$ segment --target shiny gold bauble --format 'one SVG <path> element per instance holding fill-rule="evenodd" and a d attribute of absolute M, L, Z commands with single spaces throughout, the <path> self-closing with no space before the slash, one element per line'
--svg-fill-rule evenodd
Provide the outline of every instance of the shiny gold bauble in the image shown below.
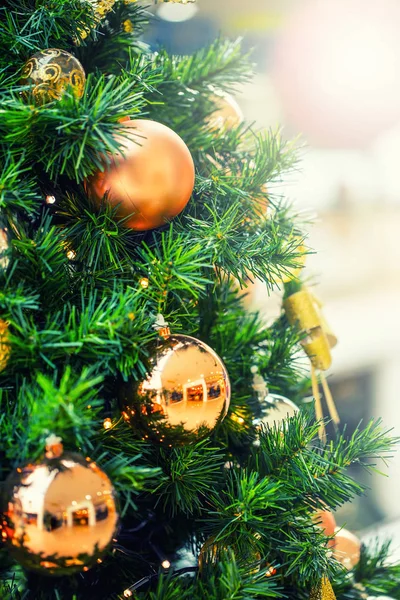
<path fill-rule="evenodd" d="M 218 93 L 213 96 L 212 99 L 216 107 L 214 111 L 207 119 L 208 124 L 214 129 L 220 129 L 224 128 L 228 129 L 232 129 L 239 126 L 243 120 L 243 114 L 238 104 L 234 98 L 228 94 Z"/>
<path fill-rule="evenodd" d="M 361 550 L 361 542 L 357 536 L 345 529 L 338 529 L 334 540 L 333 554 L 335 558 L 349 570 L 353 568 L 359 563 Z"/>
<path fill-rule="evenodd" d="M 155 347 L 150 349 L 150 367 L 147 378 L 138 382 L 131 381 L 122 385 L 120 390 L 123 415 L 134 431 L 136 435 L 144 439 L 150 438 L 168 447 L 194 442 L 209 435 L 227 414 L 230 400 L 230 384 L 227 370 L 219 356 L 208 345 L 193 337 L 178 334 L 160 338 Z"/>
<path fill-rule="evenodd" d="M 2 319 L 0 319 L 0 372 L 5 369 L 9 359 L 10 351 L 10 347 L 8 341 L 8 333 L 9 329 L 8 327 L 8 323 Z"/>
<path fill-rule="evenodd" d="M 71 54 L 63 50 L 55 48 L 51 48 L 35 53 L 24 65 L 20 81 L 21 85 L 29 85 L 31 94 L 36 104 L 44 104 L 54 100 L 59 100 L 69 88 L 78 99 L 83 96 L 86 78 L 84 70 L 80 62 Z"/>
<path fill-rule="evenodd" d="M 89 196 L 99 204 L 105 196 L 113 206 L 118 206 L 118 217 L 130 217 L 124 222 L 127 227 L 140 231 L 148 230 L 164 225 L 183 210 L 191 197 L 194 185 L 195 173 L 193 160 L 189 150 L 183 140 L 171 129 L 157 122 L 148 120 L 130 120 L 122 123 L 126 136 L 117 136 L 124 152 L 112 156 L 112 164 L 103 171 L 98 171 L 86 181 L 86 188 Z"/>
<path fill-rule="evenodd" d="M 17 561 L 25 568 L 37 571 L 44 575 L 65 575 L 85 570 L 95 563 L 110 543 L 116 530 L 118 518 L 114 490 L 108 477 L 94 462 L 77 454 L 64 452 L 60 457 L 45 458 L 39 463 L 27 465 L 14 471 L 5 482 L 2 534 L 7 548 Z"/>
<path fill-rule="evenodd" d="M 253 425 L 257 428 L 261 429 L 262 427 L 267 425 L 270 427 L 280 426 L 284 420 L 295 415 L 299 412 L 299 408 L 291 401 L 283 396 L 276 394 L 270 393 L 261 405 L 262 414 L 253 420 Z"/>
<path fill-rule="evenodd" d="M 9 248 L 9 241 L 8 232 L 6 228 L 0 228 L 0 269 L 7 270 L 9 263 L 9 259 L 6 253 Z"/>
<path fill-rule="evenodd" d="M 235 554 L 237 562 L 245 566 L 251 567 L 251 573 L 257 573 L 261 567 L 261 554 L 254 548 L 247 549 L 245 555 L 234 545 L 223 545 L 215 541 L 215 536 L 212 536 L 206 540 L 200 551 L 198 559 L 199 571 L 201 573 L 207 565 L 216 565 L 221 557 L 231 548 Z"/>

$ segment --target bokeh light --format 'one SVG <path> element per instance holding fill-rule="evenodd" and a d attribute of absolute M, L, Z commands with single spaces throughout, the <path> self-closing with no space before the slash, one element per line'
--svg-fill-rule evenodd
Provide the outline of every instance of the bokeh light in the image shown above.
<path fill-rule="evenodd" d="M 367 3 L 362 0 L 337 0 L 331 3 L 324 0 L 313 0 L 304 4 L 290 16 L 277 42 L 274 65 L 274 77 L 287 119 L 296 131 L 303 132 L 308 141 L 321 146 L 334 147 L 364 147 L 400 119 L 400 37 L 397 32 L 400 19 L 400 4 L 392 0 L 373 0 Z"/>

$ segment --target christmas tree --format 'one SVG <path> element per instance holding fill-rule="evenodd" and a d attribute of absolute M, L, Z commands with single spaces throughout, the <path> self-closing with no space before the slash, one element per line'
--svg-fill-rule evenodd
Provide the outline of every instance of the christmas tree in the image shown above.
<path fill-rule="evenodd" d="M 386 594 L 400 600 L 400 566 L 390 563 L 390 544 L 380 542 L 369 548 L 336 527 L 332 511 L 365 491 L 346 471 L 354 462 L 369 469 L 392 453 L 395 441 L 379 422 L 366 423 L 349 436 L 338 420 L 323 372 L 329 365 L 331 340 L 316 300 L 301 280 L 301 266 L 308 251 L 301 221 L 287 202 L 272 193 L 273 184 L 297 166 L 297 149 L 274 131 L 263 132 L 243 120 L 230 95 L 252 76 L 251 56 L 244 55 L 239 42 L 220 40 L 191 56 L 169 56 L 165 51 L 150 52 L 140 37 L 149 15 L 139 3 L 127 0 L 6 0 L 0 10 L 0 220 L 0 432 L 1 502 L 0 597 L 5 599 L 66 600 L 127 598 L 215 600 L 265 598 L 353 600 Z M 282 315 L 270 325 L 244 308 L 243 289 L 255 278 L 284 293 Z M 318 382 L 324 389 L 333 425 L 326 435 Z M 298 359 L 305 351 L 310 359 L 312 380 Z M 303 403 L 312 390 L 317 411 Z"/>

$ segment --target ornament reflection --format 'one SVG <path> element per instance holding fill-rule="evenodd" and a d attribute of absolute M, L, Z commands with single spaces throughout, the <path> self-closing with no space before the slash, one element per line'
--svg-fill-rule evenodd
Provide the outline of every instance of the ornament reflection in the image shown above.
<path fill-rule="evenodd" d="M 204 437 L 226 416 L 230 398 L 230 385 L 227 370 L 218 355 L 204 343 L 192 337 L 183 335 L 169 335 L 166 340 L 160 340 L 150 361 L 149 375 L 143 382 L 123 384 L 121 392 L 124 417 L 138 435 L 146 439 L 150 437 L 166 444 L 185 443 Z"/>

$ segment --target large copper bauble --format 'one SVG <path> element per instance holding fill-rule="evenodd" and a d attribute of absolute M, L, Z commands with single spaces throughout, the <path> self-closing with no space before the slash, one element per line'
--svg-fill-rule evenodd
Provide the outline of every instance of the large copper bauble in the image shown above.
<path fill-rule="evenodd" d="M 44 458 L 40 463 L 27 465 L 14 471 L 6 481 L 3 504 L 2 533 L 6 545 L 13 556 L 23 567 L 37 571 L 45 575 L 64 575 L 78 572 L 91 566 L 101 555 L 110 543 L 116 530 L 118 518 L 114 490 L 108 477 L 93 461 L 72 453 L 63 453 L 59 458 Z"/>
<path fill-rule="evenodd" d="M 138 382 L 131 381 L 121 387 L 121 395 L 123 415 L 138 436 L 144 439 L 150 438 L 170 447 L 179 444 L 187 444 L 207 436 L 227 414 L 230 400 L 230 384 L 227 370 L 219 356 L 208 346 L 198 339 L 184 335 L 170 335 L 165 339 L 161 339 L 152 351 L 148 376 L 145 380 Z"/>
<path fill-rule="evenodd" d="M 299 408 L 291 401 L 285 397 L 277 394 L 270 393 L 262 404 L 261 407 L 261 415 L 257 418 L 253 420 L 253 424 L 257 429 L 267 425 L 270 427 L 279 427 L 284 420 L 295 415 L 299 412 Z"/>
<path fill-rule="evenodd" d="M 105 195 L 108 201 L 114 206 L 118 205 L 118 217 L 129 217 L 125 223 L 127 227 L 138 231 L 149 230 L 164 225 L 183 210 L 191 197 L 194 185 L 195 173 L 193 160 L 189 150 L 184 142 L 173 130 L 157 122 L 148 120 L 132 120 L 122 123 L 127 137 L 119 136 L 118 141 L 122 144 L 123 154 L 115 154 L 111 165 L 91 176 L 86 182 L 86 188 L 89 196 L 100 203 Z"/>
<path fill-rule="evenodd" d="M 28 59 L 23 68 L 20 83 L 23 85 L 29 85 L 33 99 L 36 104 L 43 104 L 55 100 L 59 100 L 68 88 L 69 88 L 78 99 L 83 96 L 86 78 L 84 70 L 80 62 L 71 54 L 63 50 L 55 48 L 50 48 L 38 52 Z"/>

